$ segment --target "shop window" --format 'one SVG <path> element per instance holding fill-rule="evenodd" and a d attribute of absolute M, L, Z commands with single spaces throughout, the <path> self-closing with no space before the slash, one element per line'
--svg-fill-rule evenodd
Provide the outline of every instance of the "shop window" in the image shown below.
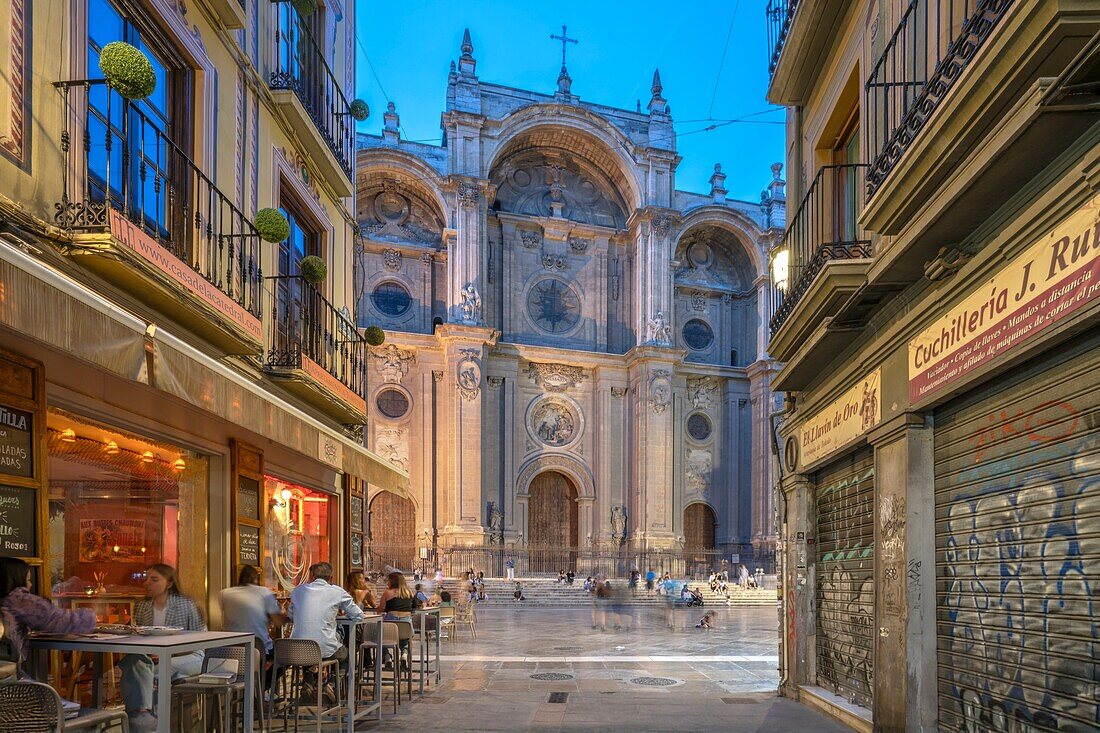
<path fill-rule="evenodd" d="M 178 567 L 181 579 L 205 577 L 205 552 L 178 552 L 200 520 L 194 511 L 181 511 L 181 507 L 206 506 L 208 459 L 182 448 L 124 431 L 53 408 L 48 415 L 48 460 L 50 556 L 48 565 L 53 595 L 62 606 L 93 607 L 103 621 L 128 622 L 133 603 L 145 596 L 143 585 L 146 569 L 157 562 Z M 200 594 L 201 588 L 184 588 L 185 592 Z M 205 511 L 200 522 L 205 527 Z"/>
<path fill-rule="evenodd" d="M 332 508 L 332 497 L 325 493 L 265 475 L 265 492 L 270 502 L 264 548 L 264 578 L 269 587 L 279 593 L 288 592 L 308 578 L 308 567 L 317 562 L 332 562 L 330 543 Z"/>

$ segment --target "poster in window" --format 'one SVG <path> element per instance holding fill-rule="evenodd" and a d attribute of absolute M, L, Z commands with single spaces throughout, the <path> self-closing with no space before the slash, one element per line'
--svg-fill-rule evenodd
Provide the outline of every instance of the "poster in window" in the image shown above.
<path fill-rule="evenodd" d="M 238 525 L 238 562 L 242 565 L 260 566 L 260 528 L 244 525 Z"/>
<path fill-rule="evenodd" d="M 8 407 L 0 406 L 0 474 L 25 478 L 34 478 L 34 465 L 33 446 L 34 442 L 33 413 Z"/>
<path fill-rule="evenodd" d="M 80 519 L 80 532 L 78 561 L 82 563 L 113 562 L 136 563 L 144 563 L 146 551 L 145 542 L 145 533 L 146 521 L 142 519 Z"/>
<path fill-rule="evenodd" d="M 0 486 L 0 555 L 15 557 L 35 557 L 37 553 L 37 515 L 38 507 L 36 489 L 5 486 Z"/>
<path fill-rule="evenodd" d="M 359 534 L 352 534 L 350 544 L 350 555 L 351 553 L 350 564 L 353 566 L 361 566 L 363 562 L 363 537 Z"/>

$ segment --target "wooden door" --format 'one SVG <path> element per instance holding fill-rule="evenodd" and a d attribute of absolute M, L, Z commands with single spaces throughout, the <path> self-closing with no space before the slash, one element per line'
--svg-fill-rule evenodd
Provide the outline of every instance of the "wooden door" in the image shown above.
<path fill-rule="evenodd" d="M 684 527 L 685 549 L 710 550 L 715 548 L 715 531 L 716 519 L 713 510 L 707 505 L 700 503 L 695 503 L 686 508 L 684 514 Z"/>
<path fill-rule="evenodd" d="M 377 564 L 391 565 L 402 571 L 411 572 L 415 564 L 416 550 L 415 508 L 412 501 L 387 491 L 382 491 L 371 501 L 369 518 L 370 557 L 366 559 L 369 565 L 373 562 L 374 570 L 385 570 Z"/>
<path fill-rule="evenodd" d="M 562 569 L 568 569 L 574 564 L 571 554 L 563 549 L 578 547 L 579 522 L 576 486 L 565 476 L 556 472 L 546 472 L 537 476 L 531 484 L 530 492 L 529 516 L 530 540 L 532 555 L 532 571 L 540 573 L 555 573 Z"/>

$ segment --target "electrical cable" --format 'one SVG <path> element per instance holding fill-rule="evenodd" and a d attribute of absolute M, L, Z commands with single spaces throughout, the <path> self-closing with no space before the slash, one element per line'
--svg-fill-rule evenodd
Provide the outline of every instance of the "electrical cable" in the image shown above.
<path fill-rule="evenodd" d="M 713 108 L 720 79 L 728 49 L 728 45 L 730 40 L 739 5 L 740 0 L 737 0 L 731 18 L 717 74 L 708 111 L 708 116 L 713 115 Z"/>

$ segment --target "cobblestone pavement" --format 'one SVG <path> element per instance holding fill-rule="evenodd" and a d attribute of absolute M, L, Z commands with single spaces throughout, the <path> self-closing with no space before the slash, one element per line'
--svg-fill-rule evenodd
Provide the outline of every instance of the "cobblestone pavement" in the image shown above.
<path fill-rule="evenodd" d="M 819 731 L 847 731 L 845 727 L 775 693 L 778 682 L 777 664 L 776 613 L 774 609 L 718 609 L 714 630 L 694 629 L 702 610 L 677 611 L 670 630 L 668 613 L 659 609 L 641 609 L 620 618 L 608 614 L 602 632 L 590 609 L 544 609 L 516 607 L 479 609 L 476 642 L 466 629 L 459 629 L 456 642 L 443 641 L 443 684 L 401 706 L 397 715 L 387 712 L 377 729 L 435 731 L 752 731 L 812 733 Z"/>

